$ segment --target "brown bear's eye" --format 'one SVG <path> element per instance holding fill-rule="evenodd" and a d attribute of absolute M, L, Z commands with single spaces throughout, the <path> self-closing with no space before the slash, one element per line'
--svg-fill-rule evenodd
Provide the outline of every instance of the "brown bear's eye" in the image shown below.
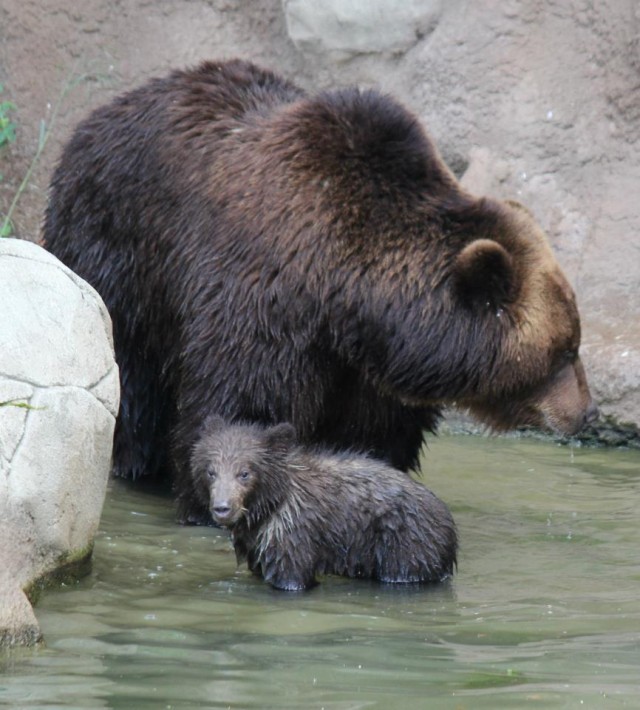
<path fill-rule="evenodd" d="M 240 472 L 238 477 L 241 481 L 245 481 L 249 480 L 250 476 L 250 472 L 246 470 L 244 470 Z"/>
<path fill-rule="evenodd" d="M 207 472 L 208 477 L 213 480 L 214 479 L 216 478 L 216 471 L 213 469 L 209 469 Z"/>
<path fill-rule="evenodd" d="M 566 349 L 563 354 L 563 358 L 565 361 L 570 363 L 575 361 L 577 359 L 578 355 L 578 354 L 577 350 L 573 349 Z"/>

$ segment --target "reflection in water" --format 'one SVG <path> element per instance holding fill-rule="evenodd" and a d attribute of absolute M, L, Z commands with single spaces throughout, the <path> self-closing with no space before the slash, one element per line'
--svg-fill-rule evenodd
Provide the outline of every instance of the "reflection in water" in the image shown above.
<path fill-rule="evenodd" d="M 451 506 L 459 526 L 461 541 L 459 572 L 451 583 L 432 587 L 394 587 L 331 577 L 309 593 L 278 593 L 237 565 L 226 531 L 175 526 L 171 499 L 112 481 L 96 547 L 92 574 L 74 586 L 46 593 L 36 609 L 48 647 L 0 658 L 0 705 L 22 708 L 333 708 L 464 708 L 563 707 L 640 706 L 640 568 L 639 563 L 640 453 L 562 447 L 533 441 L 445 437 L 431 441 L 423 465 L 425 482 Z"/>

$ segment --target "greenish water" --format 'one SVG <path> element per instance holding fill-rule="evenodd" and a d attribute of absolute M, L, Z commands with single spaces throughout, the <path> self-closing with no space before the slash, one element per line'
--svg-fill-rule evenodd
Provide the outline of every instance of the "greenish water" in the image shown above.
<path fill-rule="evenodd" d="M 112 482 L 95 550 L 93 573 L 74 586 L 46 592 L 36 609 L 47 641 L 46 648 L 0 657 L 0 706 L 23 708 L 325 708 L 335 710 L 430 708 L 640 708 L 640 452 L 562 447 L 530 440 L 443 437 L 432 441 L 424 461 L 425 482 L 451 506 L 459 527 L 461 546 L 458 574 L 451 583 L 433 588 L 398 588 L 329 577 L 313 591 L 300 594 L 277 593 L 236 565 L 230 542 L 223 530 L 176 527 L 169 499 Z"/>

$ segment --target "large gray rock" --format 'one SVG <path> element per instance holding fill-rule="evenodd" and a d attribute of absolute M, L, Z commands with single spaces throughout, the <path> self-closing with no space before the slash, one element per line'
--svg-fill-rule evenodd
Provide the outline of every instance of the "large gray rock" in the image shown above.
<path fill-rule="evenodd" d="M 304 51 L 330 54 L 337 58 L 347 58 L 354 55 L 375 53 L 394 54 L 406 51 L 435 27 L 441 8 L 441 0 L 326 0 L 282 0 L 289 34 L 294 43 Z"/>
<path fill-rule="evenodd" d="M 98 294 L 50 254 L 31 242 L 0 238 L 0 330 L 2 341 L 0 352 L 0 558 L 0 592 L 3 615 L 0 619 L 0 643 L 32 642 L 37 635 L 22 590 L 33 588 L 43 577 L 81 564 L 89 557 L 102 510 L 110 466 L 113 433 L 119 400 L 118 370 L 114 360 L 110 318 Z M 19 633 L 19 618 L 24 618 L 24 634 Z"/>

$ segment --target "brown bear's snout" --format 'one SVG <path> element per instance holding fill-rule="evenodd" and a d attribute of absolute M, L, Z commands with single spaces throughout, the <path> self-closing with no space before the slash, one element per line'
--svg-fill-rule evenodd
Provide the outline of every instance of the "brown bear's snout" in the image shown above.
<path fill-rule="evenodd" d="M 497 432 L 504 431 L 519 427 L 531 427 L 549 430 L 564 436 L 572 436 L 578 433 L 587 425 L 595 422 L 600 413 L 591 395 L 582 363 L 579 357 L 572 362 L 568 363 L 534 389 L 527 397 L 512 394 L 499 396 L 489 402 L 467 401 L 461 400 L 460 405 L 467 406 L 473 415 Z"/>
<path fill-rule="evenodd" d="M 577 434 L 586 425 L 592 423 L 598 418 L 599 414 L 598 408 L 591 396 L 583 366 L 578 357 L 574 362 L 565 366 L 547 385 L 541 393 L 536 407 L 542 416 L 544 425 L 557 432 L 569 436 Z"/>

